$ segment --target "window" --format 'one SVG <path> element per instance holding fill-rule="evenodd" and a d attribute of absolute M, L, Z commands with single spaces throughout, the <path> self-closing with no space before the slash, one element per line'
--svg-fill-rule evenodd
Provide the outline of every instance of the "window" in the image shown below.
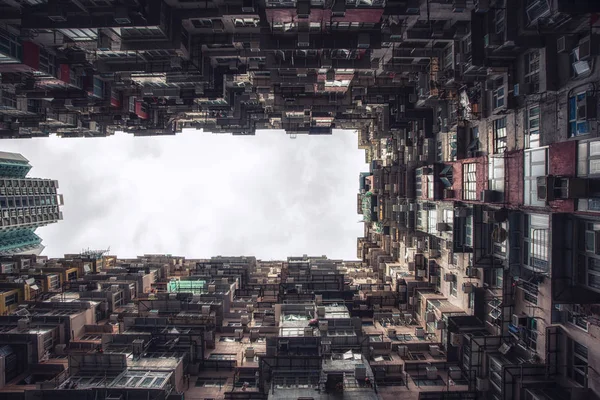
<path fill-rule="evenodd" d="M 475 298 L 475 294 L 472 292 L 468 294 L 468 308 L 472 310 L 474 309 Z"/>
<path fill-rule="evenodd" d="M 49 53 L 42 48 L 40 48 L 39 59 L 39 70 L 48 74 L 55 77 L 57 73 L 55 56 Z"/>
<path fill-rule="evenodd" d="M 537 305 L 538 301 L 538 296 L 539 290 L 538 285 L 530 282 L 524 281 L 521 284 L 521 288 L 523 291 L 523 300 L 534 305 Z"/>
<path fill-rule="evenodd" d="M 233 20 L 235 28 L 238 28 L 255 27 L 259 26 L 260 20 L 259 18 L 237 18 Z"/>
<path fill-rule="evenodd" d="M 526 148 L 536 148 L 540 146 L 540 138 L 539 134 L 540 120 L 540 106 L 535 106 L 527 109 L 526 112 L 526 126 L 525 144 Z"/>
<path fill-rule="evenodd" d="M 547 149 L 543 148 L 538 149 L 526 150 L 524 154 L 524 202 L 526 205 L 543 207 L 545 205 L 545 201 L 537 199 L 537 177 L 539 177 L 547 175 Z"/>
<path fill-rule="evenodd" d="M 211 28 L 213 27 L 213 23 L 212 19 L 192 19 L 191 21 L 195 29 L 196 28 Z"/>
<path fill-rule="evenodd" d="M 589 134 L 590 130 L 589 123 L 587 119 L 587 104 L 586 100 L 587 94 L 585 92 L 569 97 L 568 104 L 569 135 L 571 137 Z"/>
<path fill-rule="evenodd" d="M 507 118 L 503 117 L 498 119 L 493 122 L 494 126 L 493 129 L 493 150 L 494 154 L 501 154 L 505 152 L 507 148 L 507 135 L 506 124 Z"/>
<path fill-rule="evenodd" d="M 221 387 L 225 385 L 227 380 L 227 378 L 198 378 L 196 381 L 196 387 Z"/>
<path fill-rule="evenodd" d="M 415 178 L 415 182 L 416 198 L 421 198 L 422 194 L 422 169 L 420 168 L 416 170 Z"/>
<path fill-rule="evenodd" d="M 581 306 L 578 304 L 572 304 L 567 312 L 567 322 L 585 331 L 589 330 L 588 329 L 588 322 L 587 318 L 581 311 Z M 589 261 L 593 261 L 595 265 L 596 263 L 600 265 L 599 260 L 590 259 Z"/>
<path fill-rule="evenodd" d="M 577 172 L 578 176 L 587 176 L 600 174 L 600 141 L 594 141 L 592 142 L 580 142 L 578 145 L 578 161 Z"/>
<path fill-rule="evenodd" d="M 443 143 L 440 139 L 438 142 L 437 140 L 437 149 L 436 153 L 437 161 L 443 161 Z"/>
<path fill-rule="evenodd" d="M 453 68 L 454 54 L 454 47 L 453 45 L 449 45 L 444 51 L 443 56 L 443 65 L 444 69 L 448 69 Z"/>
<path fill-rule="evenodd" d="M 454 297 L 457 297 L 457 281 L 456 276 L 454 280 L 450 282 L 450 295 Z"/>
<path fill-rule="evenodd" d="M 525 83 L 533 85 L 532 92 L 535 93 L 539 92 L 539 81 L 540 59 L 540 50 L 534 50 L 524 55 L 526 56 L 524 57 L 525 67 Z"/>
<path fill-rule="evenodd" d="M 503 34 L 505 30 L 505 10 L 503 9 L 496 9 L 495 12 L 495 30 L 496 34 Z"/>
<path fill-rule="evenodd" d="M 568 372 L 568 376 L 580 385 L 585 386 L 587 382 L 588 354 L 588 348 L 569 338 L 569 356 L 568 361 L 569 365 Z"/>
<path fill-rule="evenodd" d="M 523 265 L 528 268 L 540 272 L 548 272 L 548 261 L 549 219 L 548 215 L 538 214 L 524 215 L 524 221 L 523 238 L 524 242 L 523 251 Z"/>
<path fill-rule="evenodd" d="M 465 245 L 469 247 L 473 247 L 473 218 L 472 214 L 468 215 L 465 219 Z M 457 261 L 453 261 L 454 265 L 457 265 Z"/>
<path fill-rule="evenodd" d="M 493 108 L 496 109 L 504 106 L 505 104 L 505 91 L 504 87 L 502 83 L 500 83 L 500 86 L 496 88 L 493 92 L 493 99 L 492 97 L 493 104 Z"/>
<path fill-rule="evenodd" d="M 535 23 L 541 18 L 545 17 L 550 13 L 550 9 L 547 0 L 527 0 L 526 5 L 526 12 L 528 20 L 530 25 Z"/>
<path fill-rule="evenodd" d="M 527 318 L 527 327 L 525 335 L 525 339 L 526 345 L 529 349 L 537 352 L 537 340 L 538 336 L 537 321 L 535 318 Z"/>
<path fill-rule="evenodd" d="M 236 355 L 234 354 L 212 354 L 207 358 L 210 360 L 225 360 L 232 361 L 236 360 Z"/>
<path fill-rule="evenodd" d="M 17 303 L 18 301 L 17 293 L 12 293 L 14 294 L 6 295 L 5 298 L 5 307 L 8 307 L 12 305 Z"/>
<path fill-rule="evenodd" d="M 477 184 L 476 171 L 476 163 L 469 163 L 463 165 L 463 200 L 477 200 L 477 193 L 476 188 Z"/>
<path fill-rule="evenodd" d="M 504 192 L 504 185 L 505 175 L 504 166 L 505 162 L 504 157 L 497 157 L 489 157 L 489 189 L 497 191 Z"/>

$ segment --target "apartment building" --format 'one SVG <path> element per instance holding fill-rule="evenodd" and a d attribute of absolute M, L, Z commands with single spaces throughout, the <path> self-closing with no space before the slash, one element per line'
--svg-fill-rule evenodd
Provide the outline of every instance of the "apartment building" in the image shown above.
<path fill-rule="evenodd" d="M 598 61 L 596 4 L 591 2 L 523 1 L 467 1 L 470 18 L 466 22 L 447 20 L 436 28 L 437 20 L 422 25 L 420 41 L 428 58 L 427 76 L 417 86 L 416 105 L 434 112 L 433 124 L 424 127 L 418 117 L 400 129 L 381 130 L 379 135 L 359 135 L 359 148 L 365 149 L 370 171 L 360 174 L 357 210 L 365 222 L 365 233 L 357 242 L 357 255 L 368 266 L 391 281 L 400 294 L 400 307 L 425 324 L 425 330 L 440 338 L 448 362 L 457 362 L 469 391 L 491 399 L 560 399 L 596 396 L 599 391 L 597 336 L 599 329 L 599 287 L 594 265 L 597 216 L 594 210 L 595 182 L 592 148 L 597 140 L 597 97 L 598 71 L 591 67 Z M 417 45 L 406 41 L 401 45 L 414 48 L 403 55 L 406 63 L 417 62 Z M 452 35 L 447 27 L 457 25 Z"/>
<path fill-rule="evenodd" d="M 58 192 L 58 184 L 56 180 L 26 177 L 32 167 L 27 159 L 20 154 L 0 152 L 0 255 L 26 253 L 39 254 L 44 248 L 40 237 L 35 234 L 36 229 L 62 219 L 62 213 L 60 208 L 63 204 L 63 197 Z"/>

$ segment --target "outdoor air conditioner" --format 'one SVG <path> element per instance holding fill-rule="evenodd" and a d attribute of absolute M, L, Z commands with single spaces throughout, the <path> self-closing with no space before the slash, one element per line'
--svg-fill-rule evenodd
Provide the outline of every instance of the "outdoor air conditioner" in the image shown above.
<path fill-rule="evenodd" d="M 245 350 L 245 358 L 248 359 L 253 359 L 255 355 L 255 351 L 253 347 L 247 347 Z"/>
<path fill-rule="evenodd" d="M 472 277 L 477 277 L 478 273 L 477 268 L 471 266 L 466 268 L 466 276 L 471 278 Z"/>
<path fill-rule="evenodd" d="M 477 377 L 476 380 L 476 387 L 477 391 L 488 391 L 489 389 L 489 380 L 490 379 Z"/>
<path fill-rule="evenodd" d="M 401 345 L 403 346 L 398 346 L 397 352 L 400 357 L 406 357 L 408 354 L 408 346 L 407 346 Z"/>
<path fill-rule="evenodd" d="M 438 285 L 440 280 L 439 277 L 440 276 L 430 276 L 429 279 L 431 284 L 434 285 Z"/>
<path fill-rule="evenodd" d="M 431 355 L 435 357 L 440 355 L 440 350 L 439 345 L 429 345 L 429 351 L 431 354 Z"/>
<path fill-rule="evenodd" d="M 490 0 L 474 0 L 474 9 L 476 13 L 486 13 L 489 11 L 490 7 Z"/>
<path fill-rule="evenodd" d="M 370 35 L 367 33 L 360 33 L 358 36 L 358 43 L 357 47 L 360 49 L 368 49 L 370 46 Z"/>
<path fill-rule="evenodd" d="M 514 327 L 522 327 L 526 326 L 527 318 L 527 316 L 525 315 L 513 314 L 512 317 L 511 322 Z"/>
<path fill-rule="evenodd" d="M 426 373 L 427 379 L 437 379 L 438 375 L 437 371 L 437 367 L 431 366 L 427 367 L 426 368 Z"/>
<path fill-rule="evenodd" d="M 427 272 L 423 269 L 420 269 L 416 270 L 416 277 L 422 278 L 425 277 L 426 273 Z"/>
<path fill-rule="evenodd" d="M 455 192 L 454 190 L 449 188 L 445 188 L 443 194 L 444 192 L 444 198 L 454 198 L 455 196 Z"/>
<path fill-rule="evenodd" d="M 437 230 L 441 232 L 448 231 L 450 228 L 449 224 L 448 224 L 444 222 L 438 222 L 437 225 Z"/>
<path fill-rule="evenodd" d="M 235 329 L 234 333 L 234 337 L 241 340 L 243 337 L 243 333 L 244 333 L 243 329 Z"/>
<path fill-rule="evenodd" d="M 451 332 L 450 335 L 450 343 L 453 347 L 457 347 L 461 345 L 462 337 L 463 336 L 459 333 L 455 332 Z"/>
<path fill-rule="evenodd" d="M 482 190 L 480 193 L 480 201 L 486 203 L 494 203 L 498 202 L 500 198 L 500 194 L 498 191 L 492 190 Z"/>
<path fill-rule="evenodd" d="M 310 45 L 310 36 L 309 32 L 299 32 L 298 35 L 298 47 L 309 47 Z"/>
<path fill-rule="evenodd" d="M 547 191 L 549 180 L 551 184 L 553 180 L 553 178 L 551 177 L 541 176 L 536 178 L 537 196 L 537 200 L 540 201 L 549 201 L 548 194 L 548 189 Z"/>
<path fill-rule="evenodd" d="M 435 312 L 429 311 L 431 312 L 427 312 L 426 317 L 427 322 L 435 322 L 436 318 Z"/>
<path fill-rule="evenodd" d="M 415 330 L 415 336 L 419 338 L 423 338 L 425 335 L 425 331 L 423 327 L 416 327 Z"/>
<path fill-rule="evenodd" d="M 458 207 L 454 208 L 454 216 L 458 218 L 465 218 L 467 215 L 467 208 L 465 207 Z"/>
<path fill-rule="evenodd" d="M 585 244 L 586 250 L 587 250 L 595 254 L 596 254 L 600 255 L 600 231 L 592 230 L 586 230 L 585 235 Z"/>
<path fill-rule="evenodd" d="M 507 220 L 507 212 L 504 210 L 487 210 L 483 212 L 483 222 L 488 224 L 501 223 Z"/>
<path fill-rule="evenodd" d="M 474 291 L 474 287 L 476 287 L 470 282 L 466 282 L 462 284 L 462 289 L 464 293 L 471 293 Z"/>
<path fill-rule="evenodd" d="M 436 329 L 438 330 L 442 330 L 446 329 L 446 322 L 443 320 L 438 320 L 436 323 Z"/>
<path fill-rule="evenodd" d="M 54 348 L 54 352 L 58 355 L 64 355 L 66 350 L 67 346 L 66 344 L 56 344 Z"/>
<path fill-rule="evenodd" d="M 455 275 L 451 273 L 446 273 L 444 276 L 444 281 L 449 282 L 454 282 L 456 279 L 456 275 Z"/>

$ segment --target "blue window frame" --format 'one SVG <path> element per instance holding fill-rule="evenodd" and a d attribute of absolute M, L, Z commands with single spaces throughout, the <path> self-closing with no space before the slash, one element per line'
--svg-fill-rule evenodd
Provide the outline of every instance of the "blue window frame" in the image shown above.
<path fill-rule="evenodd" d="M 586 93 L 584 92 L 578 94 L 574 96 L 569 97 L 568 104 L 569 133 L 569 136 L 572 137 L 589 134 L 590 129 L 589 123 L 586 117 L 586 112 L 580 112 L 578 105 L 578 103 L 586 98 Z"/>

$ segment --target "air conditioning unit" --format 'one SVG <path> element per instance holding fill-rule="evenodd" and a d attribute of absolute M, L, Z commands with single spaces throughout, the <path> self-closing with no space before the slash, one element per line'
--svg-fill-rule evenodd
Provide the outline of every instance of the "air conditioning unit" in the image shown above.
<path fill-rule="evenodd" d="M 474 9 L 476 13 L 486 13 L 489 11 L 490 7 L 490 0 L 474 0 Z"/>
<path fill-rule="evenodd" d="M 489 390 L 489 379 L 487 378 L 483 378 L 477 377 L 476 380 L 476 387 L 477 391 L 485 392 Z"/>
<path fill-rule="evenodd" d="M 518 327 L 525 327 L 527 322 L 527 316 L 525 315 L 513 314 L 512 317 L 511 322 L 513 326 Z"/>
<path fill-rule="evenodd" d="M 419 338 L 423 338 L 425 335 L 425 331 L 423 327 L 416 327 L 415 330 L 415 336 Z"/>
<path fill-rule="evenodd" d="M 587 94 L 581 99 L 577 101 L 577 119 L 586 120 L 595 120 L 597 117 L 597 109 L 598 105 L 596 96 L 589 93 L 585 93 Z"/>
<path fill-rule="evenodd" d="M 370 35 L 367 33 L 362 33 L 358 35 L 358 43 L 357 47 L 360 49 L 368 49 L 370 46 Z"/>
<path fill-rule="evenodd" d="M 490 190 L 484 190 L 480 192 L 480 201 L 486 203 L 495 203 L 499 201 L 501 196 L 499 192 L 498 191 Z"/>
<path fill-rule="evenodd" d="M 454 217 L 460 218 L 464 218 L 467 217 L 467 208 L 465 207 L 458 207 L 454 208 Z"/>
<path fill-rule="evenodd" d="M 544 176 L 536 177 L 537 198 L 538 201 L 549 201 L 548 194 L 548 177 Z M 552 178 L 549 179 L 552 180 Z"/>
<path fill-rule="evenodd" d="M 451 332 L 450 335 L 450 343 L 453 347 L 457 347 L 461 345 L 462 339 L 462 334 L 455 332 Z"/>
<path fill-rule="evenodd" d="M 237 339 L 241 340 L 243 337 L 243 333 L 244 333 L 243 329 L 235 329 L 234 332 L 234 337 Z"/>
<path fill-rule="evenodd" d="M 397 352 L 400 357 L 406 357 L 408 354 L 408 346 L 407 346 L 401 345 L 403 346 L 398 346 Z"/>
<path fill-rule="evenodd" d="M 501 223 L 506 221 L 507 217 L 507 211 L 505 210 L 485 210 L 487 211 L 483 211 L 483 222 L 488 224 Z"/>
<path fill-rule="evenodd" d="M 579 60 L 582 61 L 589 59 L 598 55 L 599 53 L 599 47 L 598 38 L 595 34 L 584 38 L 579 42 L 578 53 L 579 51 Z"/>
<path fill-rule="evenodd" d="M 247 347 L 245 350 L 245 358 L 248 359 L 253 359 L 255 355 L 255 351 L 253 347 Z"/>
<path fill-rule="evenodd" d="M 64 355 L 66 350 L 67 346 L 66 344 L 57 344 L 56 346 L 55 344 L 54 350 L 55 354 L 60 355 Z"/>
<path fill-rule="evenodd" d="M 454 282 L 456 279 L 456 275 L 455 275 L 451 273 L 446 273 L 444 276 L 444 281 L 447 282 Z"/>
<path fill-rule="evenodd" d="M 557 52 L 560 53 L 570 53 L 573 48 L 575 45 L 575 40 L 574 36 L 566 35 L 564 36 L 560 36 L 557 40 Z"/>
<path fill-rule="evenodd" d="M 426 373 L 427 379 L 437 379 L 438 375 L 437 367 L 431 366 L 427 367 L 426 368 Z"/>
<path fill-rule="evenodd" d="M 416 266 L 415 262 L 408 262 L 408 269 L 410 272 L 415 271 L 416 267 Z"/>
<path fill-rule="evenodd" d="M 436 318 L 435 312 L 430 312 L 432 311 L 428 312 L 427 311 L 426 317 L 426 321 L 429 322 L 435 322 Z"/>
<path fill-rule="evenodd" d="M 587 250 L 595 254 L 600 255 L 600 231 L 588 230 L 585 233 L 585 242 L 586 250 Z"/>
<path fill-rule="evenodd" d="M 450 230 L 450 225 L 444 222 L 438 222 L 437 225 L 437 230 L 441 232 L 444 232 Z"/>
<path fill-rule="evenodd" d="M 440 280 L 439 276 L 431 276 L 430 275 L 429 280 L 432 285 L 438 285 Z"/>
<path fill-rule="evenodd" d="M 501 37 L 499 34 L 495 33 L 489 33 L 484 36 L 484 43 L 485 47 L 494 47 L 499 45 L 500 43 Z"/>
<path fill-rule="evenodd" d="M 477 277 L 478 273 L 477 268 L 471 266 L 466 268 L 466 276 L 470 278 L 475 277 Z"/>
<path fill-rule="evenodd" d="M 446 329 L 446 322 L 443 320 L 438 320 L 436 323 L 436 329 L 438 330 L 442 330 Z"/>
<path fill-rule="evenodd" d="M 464 284 L 463 282 L 462 289 L 463 293 L 471 293 L 474 291 L 474 287 L 476 287 L 470 282 L 465 282 Z"/>
<path fill-rule="evenodd" d="M 309 32 L 299 32 L 298 35 L 298 47 L 309 47 L 310 45 L 310 36 Z"/>
<path fill-rule="evenodd" d="M 389 328 L 388 327 L 387 332 L 388 337 L 395 339 L 397 331 L 397 330 L 393 328 Z"/>
<path fill-rule="evenodd" d="M 454 198 L 455 196 L 455 192 L 454 190 L 449 188 L 445 188 L 443 193 L 444 198 L 448 199 L 449 198 Z"/>
<path fill-rule="evenodd" d="M 210 313 L 211 308 L 210 305 L 203 305 L 201 309 L 202 311 L 202 315 L 209 315 Z"/>
<path fill-rule="evenodd" d="M 436 357 L 440 355 L 440 349 L 439 345 L 429 345 L 429 352 L 430 352 L 432 356 Z"/>

